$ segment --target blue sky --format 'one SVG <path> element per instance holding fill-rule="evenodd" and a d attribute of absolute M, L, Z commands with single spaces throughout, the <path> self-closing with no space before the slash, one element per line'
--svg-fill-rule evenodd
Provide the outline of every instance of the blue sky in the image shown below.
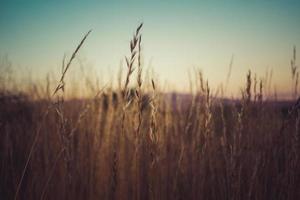
<path fill-rule="evenodd" d="M 63 1 L 1 1 L 0 10 L 0 55 L 8 55 L 15 65 L 30 68 L 38 74 L 44 74 L 48 71 L 57 71 L 64 53 L 70 54 L 82 37 L 90 29 L 94 29 L 81 52 L 81 57 L 85 58 L 100 73 L 117 72 L 120 61 L 128 52 L 128 44 L 134 30 L 140 22 L 144 22 L 143 33 L 143 48 L 145 65 L 150 62 L 162 81 L 166 80 L 179 89 L 184 89 L 188 83 L 187 70 L 196 67 L 201 68 L 214 87 L 225 80 L 231 55 L 234 54 L 234 63 L 231 81 L 231 92 L 236 93 L 239 89 L 239 85 L 243 84 L 246 72 L 251 69 L 262 77 L 268 69 L 273 69 L 277 89 L 284 91 L 290 86 L 290 75 L 289 66 L 293 45 L 300 47 L 300 1 L 178 1 Z"/>

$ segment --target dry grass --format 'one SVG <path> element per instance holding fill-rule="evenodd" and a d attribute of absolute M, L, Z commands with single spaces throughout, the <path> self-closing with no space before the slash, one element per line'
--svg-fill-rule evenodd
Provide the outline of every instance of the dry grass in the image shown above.
<path fill-rule="evenodd" d="M 14 94 L 17 90 L 7 87 L 7 77 L 1 76 L 0 116 L 0 199 L 156 199 L 300 199 L 300 162 L 299 158 L 300 100 L 294 102 L 269 102 L 263 99 L 263 82 L 258 80 L 250 71 L 247 75 L 245 87 L 242 92 L 242 99 L 227 101 L 212 95 L 209 85 L 199 70 L 195 72 L 196 81 L 191 88 L 195 89 L 190 95 L 168 94 L 161 92 L 152 77 L 148 77 L 149 83 L 143 80 L 143 68 L 141 60 L 142 23 L 137 29 L 130 43 L 130 55 L 126 59 L 127 72 L 123 84 L 122 71 L 119 76 L 119 90 L 103 86 L 92 99 L 65 99 L 64 89 L 65 83 L 64 78 L 76 55 L 90 32 L 86 34 L 74 52 L 66 66 L 63 63 L 61 80 L 55 86 L 53 96 L 49 95 L 51 86 L 48 78 L 44 95 L 33 94 L 35 90 L 29 90 L 22 94 Z M 294 96 L 297 97 L 298 74 L 296 64 L 296 49 L 291 63 Z M 230 75 L 229 71 L 225 87 L 225 94 Z M 146 89 L 146 84 L 152 85 L 152 89 Z M 230 72 L 233 58 L 230 65 Z"/>

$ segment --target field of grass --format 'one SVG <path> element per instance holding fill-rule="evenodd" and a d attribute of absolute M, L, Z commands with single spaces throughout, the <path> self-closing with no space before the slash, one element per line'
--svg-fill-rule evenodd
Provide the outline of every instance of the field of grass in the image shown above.
<path fill-rule="evenodd" d="M 30 90 L 19 92 L 13 87 L 8 88 L 10 78 L 1 74 L 0 111 L 0 199 L 173 199 L 291 199 L 300 199 L 300 101 L 269 101 L 264 95 L 264 83 L 256 80 L 250 71 L 245 77 L 245 85 L 240 99 L 226 99 L 213 95 L 208 84 L 202 76 L 201 72 L 195 72 L 196 81 L 190 94 L 167 93 L 160 90 L 154 79 L 149 76 L 147 82 L 143 77 L 144 72 L 141 62 L 142 23 L 137 29 L 130 43 L 130 54 L 126 58 L 126 77 L 119 77 L 119 88 L 112 88 L 104 86 L 90 98 L 65 98 L 65 78 L 74 59 L 90 33 L 86 34 L 69 60 L 63 62 L 61 79 L 53 88 L 46 84 L 44 93 L 35 94 L 37 90 Z M 294 56 L 292 63 L 292 73 L 296 88 L 298 83 L 298 74 Z"/>

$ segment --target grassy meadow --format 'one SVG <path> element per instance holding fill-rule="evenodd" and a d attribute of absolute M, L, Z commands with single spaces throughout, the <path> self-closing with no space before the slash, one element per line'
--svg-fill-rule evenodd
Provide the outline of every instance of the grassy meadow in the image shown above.
<path fill-rule="evenodd" d="M 63 59 L 61 75 L 54 85 L 47 78 L 44 83 L 31 83 L 28 88 L 18 84 L 10 70 L 11 66 L 2 62 L 0 80 L 0 199 L 129 199 L 145 200 L 150 199 L 225 199 L 229 200 L 242 199 L 284 199 L 291 200 L 300 199 L 300 100 L 297 100 L 298 72 L 296 65 L 296 49 L 292 55 L 291 72 L 293 99 L 284 101 L 271 99 L 265 94 L 266 83 L 255 76 L 254 72 L 249 71 L 244 78 L 245 82 L 239 99 L 226 98 L 226 85 L 217 92 L 212 90 L 200 70 L 194 70 L 190 93 L 186 94 L 163 91 L 155 78 L 145 72 L 141 59 L 142 23 L 136 30 L 129 44 L 130 50 L 124 62 L 126 66 L 123 70 L 126 76 L 119 75 L 116 88 L 104 84 L 97 89 L 88 84 L 93 94 L 83 98 L 73 98 L 65 96 L 71 86 L 66 78 L 81 48 L 89 38 L 90 31 L 85 35 L 71 55 Z"/>

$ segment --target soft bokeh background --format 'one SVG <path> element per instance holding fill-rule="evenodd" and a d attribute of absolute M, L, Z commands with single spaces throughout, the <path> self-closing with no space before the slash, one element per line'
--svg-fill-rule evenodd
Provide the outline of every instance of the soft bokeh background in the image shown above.
<path fill-rule="evenodd" d="M 231 57 L 234 55 L 234 62 L 227 96 L 237 95 L 245 80 L 246 72 L 250 69 L 262 78 L 273 70 L 273 85 L 277 88 L 279 95 L 284 96 L 291 91 L 291 82 L 290 61 L 294 44 L 300 48 L 300 1 L 294 1 L 153 1 L 38 1 L 29 0 L 25 1 L 1 1 L 0 10 L 0 55 L 7 55 L 14 65 L 19 67 L 20 71 L 30 70 L 33 76 L 40 77 L 51 71 L 60 71 L 61 60 L 65 52 L 70 55 L 82 37 L 90 29 L 94 29 L 80 53 L 80 57 L 86 66 L 91 66 L 101 76 L 108 79 L 115 75 L 119 67 L 120 62 L 128 52 L 129 42 L 133 32 L 140 22 L 144 22 L 143 33 L 143 43 L 144 65 L 153 67 L 161 82 L 167 81 L 169 85 L 180 91 L 188 91 L 188 71 L 196 67 L 202 69 L 206 78 L 208 78 L 213 88 L 225 82 Z"/>

